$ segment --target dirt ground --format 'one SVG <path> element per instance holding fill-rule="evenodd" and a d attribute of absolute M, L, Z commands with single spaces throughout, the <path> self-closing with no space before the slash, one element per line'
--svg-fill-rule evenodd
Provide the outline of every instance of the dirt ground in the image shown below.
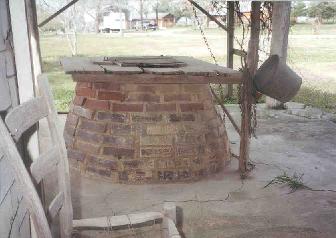
<path fill-rule="evenodd" d="M 183 231 L 186 238 L 213 238 L 217 237 L 238 238 L 300 238 L 328 238 L 336 237 L 336 192 L 330 191 L 318 191 L 300 190 L 291 193 L 290 189 L 283 185 L 276 185 L 264 188 L 267 183 L 275 177 L 286 172 L 290 175 L 296 174 L 303 174 L 303 182 L 309 187 L 319 190 L 336 190 L 336 124 L 327 120 L 318 120 L 308 119 L 288 114 L 284 111 L 265 110 L 262 105 L 258 109 L 258 120 L 257 139 L 251 139 L 251 159 L 256 166 L 247 180 L 242 181 L 237 170 L 237 160 L 233 159 L 231 165 L 215 176 L 194 183 L 180 184 L 122 185 L 99 180 L 84 178 L 72 170 L 72 195 L 75 218 L 87 218 L 99 216 L 123 214 L 145 211 L 160 211 L 164 201 L 175 201 L 177 205 L 183 209 Z M 237 151 L 239 144 L 238 137 L 227 120 L 227 126 L 233 151 Z M 234 105 L 229 107 L 235 118 L 239 118 L 238 106 Z M 64 124 L 65 115 L 59 116 Z"/>

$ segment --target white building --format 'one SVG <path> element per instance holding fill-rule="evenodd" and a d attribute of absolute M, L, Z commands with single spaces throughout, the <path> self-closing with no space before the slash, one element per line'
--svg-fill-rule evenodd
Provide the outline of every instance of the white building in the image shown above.
<path fill-rule="evenodd" d="M 103 31 L 109 32 L 112 31 L 118 31 L 127 29 L 127 23 L 125 13 L 121 12 L 110 12 L 108 15 L 103 17 L 103 21 L 100 27 L 100 30 Z"/>

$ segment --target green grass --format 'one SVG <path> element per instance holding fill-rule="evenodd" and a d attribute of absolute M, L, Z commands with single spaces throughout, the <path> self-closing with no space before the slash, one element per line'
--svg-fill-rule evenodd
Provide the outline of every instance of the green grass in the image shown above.
<path fill-rule="evenodd" d="M 290 31 L 288 58 L 288 63 L 299 75 L 303 77 L 303 85 L 300 91 L 294 100 L 327 110 L 335 112 L 336 78 L 336 25 L 328 24 L 321 26 L 320 35 L 312 35 L 312 25 L 298 24 L 292 27 Z M 127 33 L 123 38 L 116 34 L 79 34 L 78 39 L 78 54 L 84 56 L 139 55 L 181 55 L 192 56 L 206 61 L 213 62 L 205 45 L 199 31 L 190 27 L 186 28 L 177 27 L 169 30 L 144 33 Z M 59 61 L 60 57 L 71 56 L 71 52 L 66 37 L 61 35 L 45 35 L 41 34 L 41 48 L 43 64 L 43 71 L 47 73 L 51 83 L 58 110 L 63 111 L 68 110 L 68 105 L 73 96 L 74 84 L 69 75 L 65 75 Z M 223 65 L 226 65 L 226 36 L 225 32 L 219 29 L 206 29 L 205 31 L 210 45 L 219 63 Z M 234 63 L 236 70 L 240 67 L 240 58 L 235 56 Z M 237 28 L 236 33 L 237 35 L 241 34 L 241 29 Z M 226 100 L 233 103 L 236 98 Z"/>

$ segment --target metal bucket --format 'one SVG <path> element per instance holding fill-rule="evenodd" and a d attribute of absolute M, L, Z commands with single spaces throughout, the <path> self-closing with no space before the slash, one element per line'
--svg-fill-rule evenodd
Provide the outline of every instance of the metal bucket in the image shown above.
<path fill-rule="evenodd" d="M 280 62 L 280 59 L 278 55 L 271 55 L 261 66 L 257 71 L 255 76 L 253 80 L 257 91 L 258 91 L 268 96 L 278 100 L 284 103 L 290 101 L 296 94 L 300 88 L 303 79 L 299 76 L 284 63 Z"/>

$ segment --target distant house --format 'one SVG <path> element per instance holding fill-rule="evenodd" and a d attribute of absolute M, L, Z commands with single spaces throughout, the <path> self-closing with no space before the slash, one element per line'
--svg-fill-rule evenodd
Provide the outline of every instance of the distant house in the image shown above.
<path fill-rule="evenodd" d="M 118 31 L 127 29 L 128 24 L 127 21 L 125 14 L 126 13 L 120 12 L 111 12 L 104 16 L 103 15 L 103 19 L 102 23 L 99 28 L 101 29 L 99 30 L 103 32 Z"/>
<path fill-rule="evenodd" d="M 181 26 L 189 26 L 193 25 L 193 20 L 191 18 L 187 17 L 181 17 L 176 21 L 176 25 Z"/>
<path fill-rule="evenodd" d="M 174 14 L 168 13 L 158 13 L 158 22 L 156 23 L 157 18 L 156 17 L 156 13 L 152 13 L 148 14 L 144 14 L 143 17 L 143 23 L 145 28 L 149 25 L 153 25 L 157 24 L 158 28 L 169 28 L 175 26 L 176 23 Z M 139 14 L 136 14 L 131 17 L 132 18 L 131 23 L 131 27 L 135 29 L 140 29 L 141 27 L 141 18 Z"/>

